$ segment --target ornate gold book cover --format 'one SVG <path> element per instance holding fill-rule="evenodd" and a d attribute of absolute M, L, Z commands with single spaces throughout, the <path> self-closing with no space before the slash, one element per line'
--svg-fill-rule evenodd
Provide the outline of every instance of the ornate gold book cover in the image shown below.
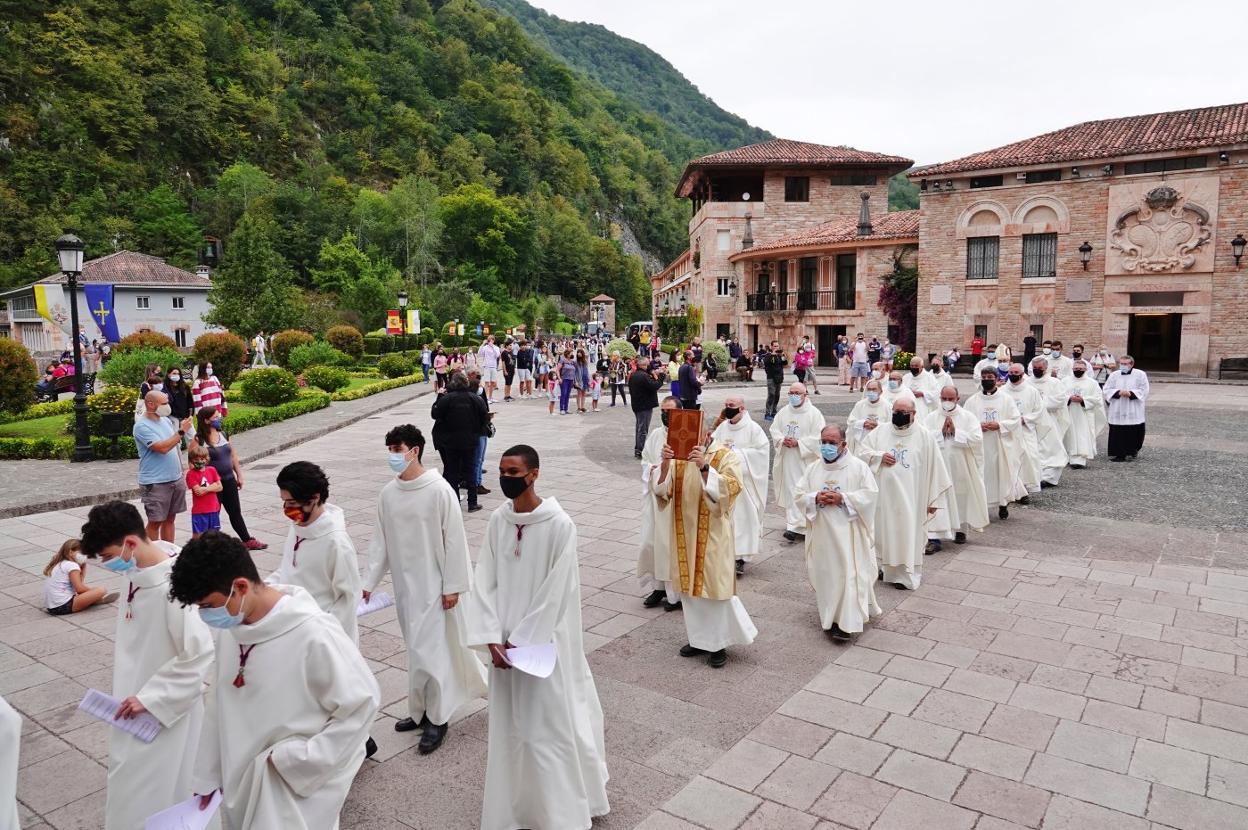
<path fill-rule="evenodd" d="M 675 458 L 687 461 L 693 447 L 698 445 L 702 442 L 703 434 L 703 412 L 699 410 L 668 410 L 669 421 L 668 428 L 667 445 L 671 447 Z"/>

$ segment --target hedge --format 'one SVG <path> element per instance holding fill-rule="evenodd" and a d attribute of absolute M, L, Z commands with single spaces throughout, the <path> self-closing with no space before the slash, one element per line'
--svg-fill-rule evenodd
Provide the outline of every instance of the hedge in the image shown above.
<path fill-rule="evenodd" d="M 36 419 L 55 415 L 72 413 L 74 402 L 72 398 L 50 402 L 34 404 L 17 414 L 0 413 L 0 424 Z"/>
<path fill-rule="evenodd" d="M 331 395 L 332 400 L 338 402 L 355 400 L 392 389 L 423 381 L 423 376 L 419 374 L 408 375 L 386 380 L 349 390 L 339 390 Z"/>
<path fill-rule="evenodd" d="M 223 427 L 228 434 L 235 434 L 276 422 L 285 420 L 328 407 L 331 399 L 328 394 L 318 391 L 305 391 L 295 400 L 262 410 L 256 410 L 229 415 L 223 422 Z"/>

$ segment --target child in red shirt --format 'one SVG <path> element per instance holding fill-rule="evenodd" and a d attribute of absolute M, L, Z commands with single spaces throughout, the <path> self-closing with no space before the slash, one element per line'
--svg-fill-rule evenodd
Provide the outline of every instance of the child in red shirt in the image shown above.
<path fill-rule="evenodd" d="M 206 447 L 197 444 L 190 451 L 188 455 L 191 467 L 186 476 L 186 483 L 192 494 L 192 539 L 198 538 L 201 534 L 209 530 L 220 530 L 220 504 L 218 494 L 223 488 L 219 474 L 215 468 L 209 464 L 209 454 Z"/>

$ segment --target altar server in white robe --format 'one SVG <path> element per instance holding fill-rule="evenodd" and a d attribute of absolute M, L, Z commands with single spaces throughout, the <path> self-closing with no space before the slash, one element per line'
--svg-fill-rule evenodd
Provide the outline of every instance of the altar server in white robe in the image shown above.
<path fill-rule="evenodd" d="M 362 655 L 334 617 L 322 610 L 305 588 L 262 583 L 249 552 L 240 540 L 212 530 L 187 544 L 174 563 L 170 594 L 179 603 L 198 605 L 202 620 L 217 630 L 217 660 L 209 692 L 210 700 L 194 780 L 202 808 L 217 789 L 222 790 L 221 814 L 224 830 L 267 830 L 292 828 L 334 830 L 352 782 L 365 757 L 365 741 L 380 701 L 379 687 Z"/>
<path fill-rule="evenodd" d="M 923 361 L 920 357 L 916 356 L 910 360 L 909 372 L 902 376 L 901 381 L 902 387 L 910 392 L 916 398 L 916 417 L 922 422 L 928 414 L 939 409 L 939 392 L 943 385 L 932 372 L 924 369 Z"/>
<path fill-rule="evenodd" d="M 980 390 L 968 398 L 963 408 L 979 420 L 983 437 L 985 493 L 988 507 L 997 506 L 999 519 L 1008 519 L 1008 504 L 1027 492 L 1021 482 L 1021 470 L 1023 457 L 1021 416 L 1013 399 L 1001 391 L 994 368 L 986 368 L 980 376 Z"/>
<path fill-rule="evenodd" d="M 642 505 L 640 519 L 637 573 L 643 590 L 651 591 L 643 600 L 643 606 L 649 608 L 663 604 L 665 611 L 674 611 L 681 607 L 679 593 L 670 581 L 670 550 L 666 540 L 655 534 L 655 489 L 662 460 L 661 451 L 667 442 L 668 411 L 682 408 L 679 398 L 669 395 L 660 404 L 661 424 L 648 434 L 642 453 Z"/>
<path fill-rule="evenodd" d="M 746 563 L 758 553 L 761 546 L 762 523 L 767 499 L 769 477 L 770 441 L 767 435 L 746 410 L 744 397 L 734 394 L 727 397 L 713 433 L 715 441 L 731 450 L 737 457 L 741 472 L 742 491 L 735 502 L 732 516 L 735 542 L 735 562 L 737 575 L 743 574 Z"/>
<path fill-rule="evenodd" d="M 805 544 L 807 571 L 816 595 L 821 627 L 837 640 L 846 642 L 852 633 L 860 633 L 870 617 L 881 613 L 874 590 L 878 569 L 873 540 L 873 528 L 878 492 L 875 478 L 865 462 L 849 453 L 842 429 L 837 425 L 828 425 L 821 433 L 821 458 L 809 466 L 797 489 L 796 496 L 805 511 L 808 522 Z"/>
<path fill-rule="evenodd" d="M 125 603 L 119 603 L 115 640 L 112 695 L 122 702 L 116 717 L 129 718 L 148 712 L 164 726 L 150 744 L 118 729 L 109 729 L 109 765 L 105 820 L 106 830 L 142 830 L 148 815 L 191 797 L 193 765 L 203 725 L 205 684 L 209 679 L 215 651 L 209 630 L 194 612 L 169 600 L 170 577 L 179 549 L 168 542 L 149 542 L 140 512 L 130 503 L 114 501 L 92 507 L 82 528 L 81 550 L 89 559 L 100 558 L 103 567 L 128 579 Z"/>
<path fill-rule="evenodd" d="M 1068 461 L 1068 455 L 1065 446 L 1065 436 L 1070 424 L 1068 412 L 1069 381 L 1053 375 L 1046 360 L 1038 357 L 1033 363 L 1033 376 L 1029 382 L 1041 394 L 1044 410 L 1037 425 L 1037 440 L 1040 453 L 1041 478 L 1042 486 L 1057 486 Z"/>
<path fill-rule="evenodd" d="M 855 403 L 847 419 L 847 445 L 849 452 L 855 453 L 861 441 L 882 423 L 888 422 L 891 416 L 891 410 L 888 404 L 882 399 L 881 382 L 873 379 L 866 384 L 864 396 Z"/>
<path fill-rule="evenodd" d="M 1108 451 L 1111 461 L 1121 462 L 1127 459 L 1135 459 L 1143 444 L 1145 436 L 1145 409 L 1149 391 L 1149 382 L 1146 372 L 1134 368 L 1134 358 L 1129 355 L 1122 355 L 1118 361 L 1118 370 L 1110 373 L 1102 391 L 1107 404 L 1107 417 L 1109 428 Z"/>
<path fill-rule="evenodd" d="M 423 729 L 418 751 L 426 755 L 437 749 L 445 738 L 450 719 L 457 709 L 486 694 L 486 671 L 480 659 L 461 641 L 464 630 L 463 604 L 472 587 L 472 568 L 461 510 L 454 490 L 437 470 L 422 467 L 425 438 L 413 424 L 401 424 L 385 434 L 389 467 L 398 474 L 380 492 L 363 593 L 367 601 L 388 572 L 392 575 L 396 609 L 407 652 L 408 716 L 395 722 L 395 732 Z"/>
<path fill-rule="evenodd" d="M 576 526 L 554 497 L 538 497 L 535 488 L 541 462 L 534 448 L 519 444 L 505 451 L 500 460 L 500 490 L 508 500 L 491 515 L 479 553 L 473 592 L 468 596 L 466 644 L 488 650 L 492 663 L 489 675 L 488 753 L 481 830 L 555 830 L 586 830 L 594 817 L 609 813 L 602 709 L 583 648 Z M 504 653 L 508 647 L 545 646 L 554 643 L 557 655 L 552 675 L 542 679 L 511 668 Z"/>
<path fill-rule="evenodd" d="M 772 476 L 775 486 L 777 504 L 786 512 L 786 529 L 783 535 L 787 541 L 796 541 L 804 531 L 806 523 L 804 512 L 794 499 L 795 488 L 808 466 L 819 458 L 820 433 L 825 425 L 824 415 L 809 401 L 805 385 L 795 382 L 789 389 L 787 405 L 778 412 L 770 426 L 770 436 L 774 449 Z"/>
<path fill-rule="evenodd" d="M 299 461 L 288 464 L 279 472 L 276 480 L 285 515 L 292 521 L 284 546 L 280 565 L 265 581 L 270 584 L 297 585 L 308 591 L 322 609 L 337 619 L 350 639 L 358 644 L 358 625 L 356 611 L 361 593 L 361 582 L 357 552 L 347 531 L 343 511 L 336 505 L 328 503 L 329 483 L 324 471 L 313 462 Z"/>
<path fill-rule="evenodd" d="M 950 538 L 957 544 L 964 544 L 966 540 L 965 527 L 980 532 L 989 524 L 984 478 L 983 434 L 979 417 L 959 405 L 960 397 L 957 387 L 949 386 L 940 391 L 940 409 L 927 417 L 924 426 L 935 436 L 952 483 L 940 507 L 944 514 L 934 517 L 934 523 L 939 522 L 945 533 L 935 534 L 930 533 L 926 553 L 934 553 L 942 549 L 941 537 Z"/>
<path fill-rule="evenodd" d="M 0 828 L 20 828 L 16 796 L 17 775 L 19 767 L 19 758 L 20 738 L 22 718 L 0 695 Z"/>
<path fill-rule="evenodd" d="M 1014 363 L 1010 366 L 1003 392 L 1015 402 L 1022 420 L 1022 427 L 1019 433 L 1023 450 L 1022 465 L 1020 469 L 1021 482 L 1026 492 L 1016 499 L 1022 504 L 1029 503 L 1029 494 L 1041 490 L 1041 453 L 1038 435 L 1038 427 L 1045 413 L 1044 401 L 1039 391 L 1027 382 L 1022 364 Z"/>
<path fill-rule="evenodd" d="M 1071 468 L 1082 469 L 1096 456 L 1098 435 L 1106 428 L 1105 402 L 1100 386 L 1088 373 L 1089 366 L 1086 361 L 1078 360 L 1074 363 L 1068 399 L 1068 409 L 1070 425 L 1065 438 L 1065 444 L 1069 458 Z"/>
<path fill-rule="evenodd" d="M 859 455 L 868 464 L 875 475 L 879 492 L 879 504 L 885 505 L 889 514 L 887 522 L 876 522 L 874 533 L 877 557 L 883 571 L 883 579 L 898 587 L 912 590 L 918 588 L 921 581 L 921 565 L 927 538 L 927 529 L 945 494 L 952 486 L 935 437 L 914 418 L 915 404 L 905 399 L 894 402 L 891 422 L 875 430 L 862 444 Z"/>

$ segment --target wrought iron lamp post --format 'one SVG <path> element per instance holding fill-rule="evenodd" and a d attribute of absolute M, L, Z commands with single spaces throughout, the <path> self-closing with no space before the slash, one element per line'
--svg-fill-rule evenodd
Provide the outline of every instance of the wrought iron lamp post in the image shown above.
<path fill-rule="evenodd" d="M 88 462 L 94 460 L 90 440 L 83 375 L 77 296 L 78 279 L 82 272 L 83 258 L 85 247 L 83 241 L 67 230 L 56 242 L 60 268 L 66 279 L 70 297 L 71 325 L 75 379 L 74 411 L 75 419 L 75 446 L 71 458 L 72 462 Z"/>
<path fill-rule="evenodd" d="M 402 345 L 402 353 L 405 357 L 406 351 L 407 327 L 407 314 L 406 310 L 408 302 L 408 294 L 405 289 L 398 292 L 398 302 L 400 310 Z"/>

